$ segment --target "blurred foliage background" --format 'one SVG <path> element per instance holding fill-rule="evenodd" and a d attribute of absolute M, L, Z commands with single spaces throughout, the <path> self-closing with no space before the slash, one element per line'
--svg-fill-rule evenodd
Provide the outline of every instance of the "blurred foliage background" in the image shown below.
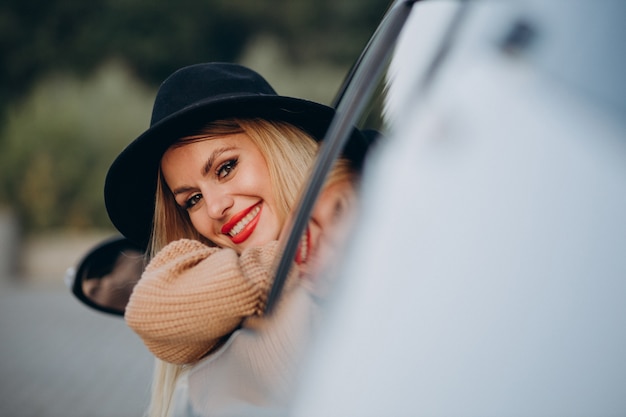
<path fill-rule="evenodd" d="M 212 61 L 238 62 L 256 69 L 272 83 L 279 93 L 330 103 L 343 78 L 374 30 L 389 4 L 387 0 L 132 0 L 41 0 L 37 1 L 3 0 L 0 4 L 0 180 L 0 209 L 17 215 L 22 231 L 29 234 L 58 229 L 111 229 L 101 193 L 108 165 L 123 147 L 148 127 L 153 98 L 160 82 L 178 68 L 194 63 Z"/>

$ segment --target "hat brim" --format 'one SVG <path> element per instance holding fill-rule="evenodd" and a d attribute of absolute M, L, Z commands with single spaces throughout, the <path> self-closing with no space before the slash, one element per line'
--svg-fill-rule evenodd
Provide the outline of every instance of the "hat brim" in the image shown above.
<path fill-rule="evenodd" d="M 335 112 L 331 107 L 301 99 L 272 95 L 238 95 L 225 97 L 221 97 L 197 103 L 172 114 L 156 123 L 127 146 L 113 162 L 107 174 L 104 191 L 106 209 L 113 224 L 124 236 L 136 243 L 146 247 L 151 233 L 158 170 L 161 158 L 170 145 L 180 138 L 196 133 L 207 124 L 213 121 L 229 118 L 260 118 L 287 122 L 302 129 L 318 141 L 323 139 Z"/>

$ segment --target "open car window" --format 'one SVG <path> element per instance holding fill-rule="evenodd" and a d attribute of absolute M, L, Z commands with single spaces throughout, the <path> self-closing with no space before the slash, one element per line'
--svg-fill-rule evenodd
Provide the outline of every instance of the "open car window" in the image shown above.
<path fill-rule="evenodd" d="M 335 100 L 336 115 L 328 130 L 302 199 L 298 207 L 290 235 L 283 249 L 283 254 L 276 267 L 275 279 L 269 295 L 265 312 L 270 313 L 279 297 L 315 203 L 328 174 L 344 148 L 354 127 L 378 137 L 377 141 L 384 141 L 394 122 L 401 113 L 403 102 L 414 98 L 402 93 L 417 90 L 405 88 L 403 79 L 397 84 L 398 67 L 408 60 L 422 60 L 415 67 L 420 75 L 412 74 L 411 82 L 416 79 L 427 85 L 442 55 L 446 53 L 449 42 L 464 11 L 464 2 L 452 1 L 428 1 L 422 2 L 405 0 L 394 2 L 346 79 Z M 428 26 L 435 31 L 419 39 L 423 48 L 407 54 L 405 48 L 396 48 L 398 43 L 415 36 L 415 28 L 420 28 L 420 20 L 429 19 L 435 15 L 442 23 Z"/>
<path fill-rule="evenodd" d="M 302 235 L 308 223 L 312 210 L 330 170 L 344 148 L 366 105 L 372 97 L 394 44 L 403 25 L 410 13 L 413 2 L 394 2 L 348 77 L 338 96 L 335 116 L 326 134 L 304 195 L 297 208 L 295 219 L 281 258 L 276 268 L 275 278 L 268 297 L 265 313 L 271 313 L 281 293 Z"/>

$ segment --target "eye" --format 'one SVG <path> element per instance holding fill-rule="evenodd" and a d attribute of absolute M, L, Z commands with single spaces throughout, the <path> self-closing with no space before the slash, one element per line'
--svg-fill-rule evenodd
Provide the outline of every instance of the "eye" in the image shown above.
<path fill-rule="evenodd" d="M 237 165 L 238 163 L 238 159 L 234 158 L 225 162 L 218 167 L 216 172 L 219 179 L 222 179 L 227 177 L 234 169 Z"/>
<path fill-rule="evenodd" d="M 186 200 L 183 207 L 185 210 L 189 210 L 195 206 L 199 202 L 202 197 L 202 194 L 195 194 Z"/>

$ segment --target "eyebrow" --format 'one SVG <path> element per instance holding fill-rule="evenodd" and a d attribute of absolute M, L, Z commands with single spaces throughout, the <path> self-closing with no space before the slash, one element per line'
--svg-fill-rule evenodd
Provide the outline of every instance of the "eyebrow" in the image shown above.
<path fill-rule="evenodd" d="M 236 149 L 236 146 L 225 146 L 216 149 L 212 152 L 202 168 L 201 173 L 203 177 L 206 177 L 211 171 L 216 159 L 222 154 L 231 150 Z M 171 191 L 175 197 L 176 196 L 194 189 L 194 187 L 183 186 Z"/>
<path fill-rule="evenodd" d="M 235 148 L 235 146 L 227 146 L 218 148 L 213 151 L 207 160 L 201 172 L 202 176 L 207 176 L 212 169 L 213 164 L 214 164 L 216 159 L 222 154 Z"/>

